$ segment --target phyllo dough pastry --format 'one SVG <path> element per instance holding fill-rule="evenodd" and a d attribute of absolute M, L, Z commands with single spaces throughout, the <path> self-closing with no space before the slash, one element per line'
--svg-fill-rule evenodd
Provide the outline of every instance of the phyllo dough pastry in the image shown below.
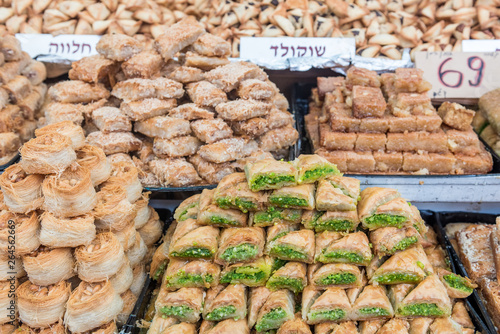
<path fill-rule="evenodd" d="M 310 284 L 319 289 L 325 289 L 330 287 L 351 288 L 360 287 L 363 282 L 364 271 L 355 265 L 342 263 L 318 264 L 308 265 L 308 275 Z"/>
<path fill-rule="evenodd" d="M 170 243 L 172 242 L 173 233 L 174 233 L 177 226 L 177 222 L 173 221 L 169 226 L 163 240 L 162 244 L 158 247 L 154 253 L 151 261 L 150 270 L 150 277 L 154 280 L 159 281 L 163 276 L 169 262 L 170 261 L 168 252 L 169 252 Z"/>
<path fill-rule="evenodd" d="M 396 309 L 396 315 L 407 317 L 416 317 L 420 316 L 433 317 L 437 317 L 450 316 L 452 308 L 450 299 L 444 286 L 439 279 L 438 276 L 433 274 L 427 277 L 412 290 L 409 293 L 401 302 Z"/>
<path fill-rule="evenodd" d="M 74 80 L 72 81 L 63 81 L 56 84 L 48 89 L 47 96 L 49 98 L 53 101 L 63 103 L 86 103 L 95 102 L 99 100 L 109 98 L 110 94 L 103 84 L 90 84 L 82 81 Z"/>
<path fill-rule="evenodd" d="M 119 68 L 120 67 L 111 60 L 107 59 L 100 55 L 93 55 L 81 59 L 72 63 L 71 66 L 72 67 L 68 74 L 69 78 L 72 80 L 79 80 L 90 83 L 109 83 L 109 78 L 115 76 Z"/>
<path fill-rule="evenodd" d="M 132 129 L 132 125 L 131 121 L 128 116 L 123 113 L 120 109 L 115 107 L 106 106 L 97 109 L 93 111 L 92 116 L 92 121 L 95 126 L 101 131 L 105 133 L 114 132 L 130 132 Z"/>
<path fill-rule="evenodd" d="M 391 302 L 387 296 L 385 288 L 379 285 L 366 285 L 353 304 L 350 318 L 354 320 L 366 320 L 393 317 L 394 311 Z"/>
<path fill-rule="evenodd" d="M 133 221 L 137 214 L 136 207 L 127 199 L 127 192 L 123 185 L 116 183 L 103 186 L 97 194 L 97 203 L 94 209 L 93 214 L 95 218 L 95 224 L 98 229 L 112 231 L 120 231 L 129 225 Z"/>
<path fill-rule="evenodd" d="M 316 290 L 311 286 L 307 286 L 302 295 L 302 309 L 303 319 L 309 324 L 316 324 L 329 321 L 339 322 L 343 320 L 347 320 L 351 310 L 351 306 L 345 290 L 340 288 L 329 288 L 324 291 Z"/>
<path fill-rule="evenodd" d="M 139 150 L 143 142 L 129 132 L 118 132 L 104 133 L 100 131 L 96 131 L 91 133 L 87 137 L 87 143 L 90 145 L 95 146 L 102 149 L 105 154 L 109 155 L 117 153 L 127 153 Z"/>
<path fill-rule="evenodd" d="M 150 79 L 137 78 L 125 80 L 118 83 L 114 86 L 111 94 L 127 103 L 134 101 L 151 98 L 168 99 L 176 99 L 181 98 L 184 94 L 184 90 L 181 83 L 169 79 L 158 77 L 160 78 Z"/>
<path fill-rule="evenodd" d="M 220 140 L 232 137 L 233 131 L 225 121 L 220 118 L 216 118 L 212 119 L 203 119 L 197 120 L 191 123 L 191 128 L 196 136 L 202 141 L 209 144 L 216 142 Z"/>
<path fill-rule="evenodd" d="M 322 157 L 318 155 L 305 155 L 303 154 L 298 157 L 296 161 L 296 165 L 298 170 L 298 183 L 313 183 L 328 176 L 341 175 L 337 168 L 335 164 L 330 163 L 329 161 Z"/>
<path fill-rule="evenodd" d="M 367 236 L 364 232 L 357 232 L 348 234 L 343 236 L 336 232 L 325 231 L 317 236 L 316 241 L 316 253 L 315 257 L 317 261 L 324 263 L 348 263 L 360 265 L 368 265 L 373 257 Z"/>
<path fill-rule="evenodd" d="M 197 106 L 202 107 L 208 107 L 215 108 L 219 104 L 227 101 L 227 97 L 226 93 L 211 83 L 207 81 L 199 81 L 197 82 L 191 83 L 186 86 L 187 92 L 190 98 Z"/>
<path fill-rule="evenodd" d="M 23 213 L 35 210 L 42 206 L 44 199 L 42 193 L 42 183 L 44 179 L 44 176 L 39 174 L 29 174 L 22 168 L 20 164 L 14 164 L 4 170 L 0 177 L 0 185 L 3 196 L 3 201 L 10 211 L 17 213 Z"/>
<path fill-rule="evenodd" d="M 102 37 L 99 41 L 96 46 L 96 51 L 101 55 L 109 59 L 117 61 L 124 61 L 143 50 L 143 46 L 140 41 L 132 37 L 128 36 L 124 34 L 107 34 Z"/>
<path fill-rule="evenodd" d="M 295 303 L 293 293 L 288 290 L 278 290 L 270 294 L 262 305 L 258 310 L 255 325 L 255 329 L 258 333 L 280 328 L 283 323 L 294 318 Z M 251 298 L 250 303 L 257 299 Z"/>
<path fill-rule="evenodd" d="M 286 224 L 284 223 L 295 224 L 300 222 L 302 214 L 302 210 L 294 209 L 289 209 L 277 208 L 273 206 L 269 206 L 263 211 L 251 212 L 249 218 L 249 225 L 254 226 L 266 227 L 267 226 L 272 226 L 276 224 Z"/>
<path fill-rule="evenodd" d="M 278 224 L 271 227 L 268 231 L 266 249 L 266 253 L 271 256 L 285 260 L 312 263 L 314 258 L 315 244 L 315 239 L 314 232 L 310 230 L 299 230 L 297 225 Z"/>
<path fill-rule="evenodd" d="M 256 141 L 245 137 L 234 137 L 230 138 L 227 138 L 211 144 L 207 144 L 201 147 L 198 152 L 202 158 L 210 162 L 219 164 L 240 159 L 248 156 L 257 151 L 258 151 L 258 145 Z"/>
<path fill-rule="evenodd" d="M 470 279 L 451 272 L 445 269 L 441 268 L 437 268 L 436 272 L 441 281 L 445 287 L 450 298 L 466 298 L 473 293 L 474 289 L 477 288 L 477 285 L 473 283 Z"/>
<path fill-rule="evenodd" d="M 203 307 L 204 291 L 200 288 L 182 288 L 174 292 L 169 292 L 163 295 L 162 295 L 161 291 L 156 302 L 157 308 L 157 312 L 160 312 L 164 316 L 174 317 L 183 322 L 196 323 L 200 318 L 200 314 Z"/>
<path fill-rule="evenodd" d="M 205 78 L 224 91 L 229 92 L 239 87 L 240 82 L 249 79 L 258 79 L 263 81 L 267 81 L 267 75 L 260 67 L 248 62 L 232 62 L 228 64 L 217 68 L 205 74 Z"/>
<path fill-rule="evenodd" d="M 134 131 L 139 132 L 149 137 L 157 137 L 167 139 L 171 139 L 179 136 L 183 136 L 191 134 L 191 130 L 189 121 L 182 119 L 175 118 L 168 116 L 156 116 L 143 121 L 137 122 L 134 125 Z"/>
<path fill-rule="evenodd" d="M 272 104 L 254 100 L 246 100 L 241 99 L 237 100 L 219 103 L 215 108 L 219 116 L 224 119 L 230 121 L 242 121 L 257 117 L 265 116 L 269 114 L 272 108 Z"/>
<path fill-rule="evenodd" d="M 219 234 L 219 229 L 212 226 L 203 226 L 193 219 L 186 219 L 185 221 L 179 222 L 173 235 L 169 250 L 169 256 L 174 258 L 189 259 L 212 259 L 217 251 L 217 246 Z"/>
<path fill-rule="evenodd" d="M 126 61 L 121 65 L 123 72 L 127 78 L 137 78 L 135 77 L 150 78 L 156 76 L 160 71 L 163 64 L 163 59 L 158 53 L 153 50 L 146 50 L 136 54 Z"/>
<path fill-rule="evenodd" d="M 155 138 L 154 141 L 153 151 L 158 157 L 163 158 L 169 157 L 174 158 L 194 155 L 198 150 L 202 143 L 196 136 L 182 136 L 170 139 L 159 138 Z"/>
<path fill-rule="evenodd" d="M 315 334 L 356 334 L 360 333 L 356 325 L 356 322 L 350 321 L 345 321 L 340 323 L 330 322 L 326 322 L 314 325 L 315 330 Z"/>
<path fill-rule="evenodd" d="M 316 193 L 316 206 L 317 210 L 324 211 L 352 211 L 356 210 L 357 198 L 353 198 L 346 194 L 343 189 L 337 186 L 328 179 L 324 179 L 319 181 Z M 358 183 L 359 186 L 359 180 Z"/>
<path fill-rule="evenodd" d="M 142 121 L 152 117 L 165 115 L 168 112 L 177 106 L 177 102 L 176 99 L 167 99 L 149 98 L 128 102 L 121 102 L 120 109 L 133 121 Z"/>
<path fill-rule="evenodd" d="M 218 251 L 215 258 L 215 262 L 222 265 L 227 265 L 239 262 L 250 262 L 262 256 L 265 243 L 265 232 L 263 228 L 259 227 L 244 227 L 240 228 L 225 228 L 221 234 Z"/>
<path fill-rule="evenodd" d="M 13 159 L 18 153 L 18 151 L 22 144 L 21 139 L 17 133 L 11 132 L 0 133 L 0 165 L 6 164 Z"/>
<path fill-rule="evenodd" d="M 256 191 L 274 189 L 279 189 L 285 186 L 293 186 L 297 184 L 297 170 L 292 164 L 282 161 L 277 161 L 273 159 L 264 159 L 245 165 L 245 172 L 249 186 L 252 191 Z"/>
<path fill-rule="evenodd" d="M 307 265 L 303 263 L 297 262 L 289 262 L 274 272 L 267 282 L 266 286 L 271 290 L 288 289 L 296 294 L 296 295 L 302 291 L 307 284 Z"/>
<path fill-rule="evenodd" d="M 412 226 L 406 226 L 402 228 L 392 227 L 384 227 L 370 232 L 370 241 L 372 241 L 374 253 L 380 256 L 387 255 L 391 255 L 398 251 L 402 251 L 418 243 L 422 239 L 416 228 Z"/>
<path fill-rule="evenodd" d="M 383 227 L 391 226 L 400 228 L 411 219 L 412 211 L 409 204 L 402 198 L 397 190 L 389 188 L 384 188 L 374 187 L 372 188 L 367 188 L 361 192 L 361 199 L 358 206 L 358 211 L 359 217 L 364 227 L 371 230 Z"/>
<path fill-rule="evenodd" d="M 225 227 L 231 226 L 236 227 L 242 227 L 247 225 L 247 221 L 248 215 L 238 210 L 232 209 L 224 210 L 214 203 L 213 197 L 216 190 L 214 189 L 210 190 L 204 189 L 201 195 L 199 205 L 198 222 L 205 225 Z"/>
<path fill-rule="evenodd" d="M 155 42 L 155 48 L 161 55 L 165 61 L 173 58 L 175 54 L 195 42 L 205 31 L 202 25 L 193 17 L 188 16 L 165 30 L 163 34 L 158 37 Z"/>
<path fill-rule="evenodd" d="M 325 212 L 313 210 L 311 211 L 304 211 L 301 220 L 305 228 L 309 229 L 313 229 L 317 232 L 329 231 L 346 232 L 355 230 L 359 223 L 357 211 L 331 211 Z"/>
<path fill-rule="evenodd" d="M 199 334 L 250 334 L 250 330 L 248 326 L 247 322 L 245 318 L 237 320 L 231 319 L 224 320 L 219 322 L 206 321 L 205 319 L 202 323 L 200 327 Z M 190 334 L 182 332 L 181 334 Z"/>
<path fill-rule="evenodd" d="M 72 143 L 72 147 L 75 151 L 81 148 L 85 145 L 85 134 L 83 128 L 77 125 L 70 121 L 63 121 L 56 123 L 50 124 L 35 130 L 35 135 L 38 137 L 47 134 L 56 132 L 60 134 L 64 135 L 70 138 Z"/>
<path fill-rule="evenodd" d="M 311 330 L 308 324 L 301 318 L 300 313 L 299 314 L 295 316 L 297 317 L 295 319 L 286 321 L 282 326 L 278 329 L 277 334 L 312 334 Z"/>
<path fill-rule="evenodd" d="M 469 333 L 459 324 L 451 318 L 436 318 L 432 323 L 429 328 L 429 333 L 432 334 L 451 333 L 449 334 Z M 471 333 L 476 333 L 473 329 Z"/>
<path fill-rule="evenodd" d="M 173 291 L 183 287 L 195 288 L 193 287 L 208 288 L 213 287 L 218 284 L 220 273 L 220 267 L 217 265 L 205 260 L 194 260 L 190 261 L 175 259 L 171 259 L 169 263 L 163 279 L 162 285 L 166 287 L 169 291 Z"/>
<path fill-rule="evenodd" d="M 393 318 L 388 321 L 384 324 L 383 325 L 377 333 L 378 334 L 410 334 L 409 330 L 410 326 L 408 321 L 403 319 Z"/>
<path fill-rule="evenodd" d="M 268 257 L 262 257 L 252 262 L 246 263 L 237 263 L 225 267 L 221 274 L 220 283 L 223 284 L 236 284 L 240 283 L 249 286 L 264 286 L 269 277 L 271 272 L 272 260 Z"/>
<path fill-rule="evenodd" d="M 185 103 L 174 108 L 169 111 L 168 115 L 172 117 L 177 118 L 185 119 L 191 121 L 191 120 L 206 119 L 211 119 L 215 118 L 215 114 L 207 108 L 203 108 L 198 106 L 194 103 Z"/>
<path fill-rule="evenodd" d="M 190 218 L 193 219 L 197 219 L 198 212 L 199 206 L 200 194 L 196 194 L 188 198 L 181 203 L 175 210 L 174 215 L 174 219 L 179 222 Z"/>
<path fill-rule="evenodd" d="M 241 284 L 231 284 L 227 286 L 221 285 L 213 287 L 207 291 L 205 299 L 205 305 L 203 311 L 203 318 L 210 321 L 221 321 L 227 319 L 243 319 L 246 317 L 247 309 L 247 298 L 246 287 Z"/>
<path fill-rule="evenodd" d="M 199 183 L 201 179 L 193 165 L 183 158 L 168 158 L 164 159 L 157 159 L 153 160 L 148 164 L 154 174 L 163 186 L 182 187 Z"/>
<path fill-rule="evenodd" d="M 219 183 L 214 193 L 214 201 L 220 208 L 227 209 L 238 209 L 245 213 L 249 211 L 261 211 L 265 209 L 265 205 L 267 201 L 267 194 L 260 192 L 253 192 L 250 190 L 244 173 L 232 173 L 232 174 L 225 176 Z"/>
<path fill-rule="evenodd" d="M 315 190 L 315 184 L 302 184 L 302 185 L 283 187 L 283 188 L 274 190 L 269 197 L 269 203 L 274 206 L 282 208 L 289 208 L 311 210 L 315 209 L 315 202 L 314 198 Z"/>
<path fill-rule="evenodd" d="M 96 235 L 96 227 L 94 223 L 94 217 L 90 214 L 69 218 L 59 218 L 48 212 L 44 212 L 40 217 L 40 223 L 41 227 L 40 232 L 40 242 L 44 245 L 51 247 L 77 247 L 81 245 L 89 245 L 94 239 Z M 15 232 L 19 235 L 19 230 Z"/>

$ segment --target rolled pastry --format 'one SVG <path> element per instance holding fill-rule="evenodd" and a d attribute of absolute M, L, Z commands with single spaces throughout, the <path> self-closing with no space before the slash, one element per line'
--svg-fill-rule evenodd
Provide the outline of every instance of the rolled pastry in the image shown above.
<path fill-rule="evenodd" d="M 76 159 L 76 154 L 72 146 L 71 138 L 58 133 L 50 133 L 32 139 L 23 145 L 20 151 L 22 158 L 20 164 L 22 168 L 26 173 L 35 174 L 45 174 L 60 173 L 72 164 Z"/>
<path fill-rule="evenodd" d="M 214 193 L 214 202 L 220 207 L 224 209 L 237 209 L 245 213 L 249 211 L 260 211 L 264 210 L 267 199 L 267 195 L 262 192 L 252 192 L 249 187 L 244 173 L 233 173 L 224 177 L 219 183 Z"/>
<path fill-rule="evenodd" d="M 258 332 L 267 331 L 280 328 L 283 323 L 294 318 L 295 305 L 293 293 L 288 290 L 278 290 L 270 294 L 258 312 L 255 328 Z"/>
<path fill-rule="evenodd" d="M 175 290 L 184 287 L 192 287 L 209 288 L 218 284 L 220 273 L 220 267 L 214 263 L 204 260 L 185 261 L 185 260 L 172 259 L 169 263 L 163 279 L 162 285 L 166 287 L 167 290 Z"/>
<path fill-rule="evenodd" d="M 124 303 L 119 294 L 116 293 L 109 281 L 98 283 L 93 283 L 81 282 L 79 286 L 73 291 L 68 301 L 66 308 L 66 312 L 64 316 L 64 324 L 73 332 L 84 332 L 108 323 L 116 318 L 123 308 Z"/>
<path fill-rule="evenodd" d="M 11 305 L 13 300 L 15 303 L 15 295 L 10 291 L 15 291 L 19 282 L 16 280 L 14 281 L 0 281 L 0 323 L 3 324 L 16 320 L 17 316 L 17 308 L 16 304 Z"/>
<path fill-rule="evenodd" d="M 40 208 L 43 203 L 42 187 L 42 183 L 44 179 L 43 175 L 34 174 L 30 175 L 24 171 L 20 164 L 15 164 L 4 170 L 4 171 L 0 176 L 0 185 L 3 195 L 5 204 L 9 209 L 10 211 L 18 213 L 26 213 Z"/>
<path fill-rule="evenodd" d="M 141 234 L 141 236 L 147 246 L 151 246 L 157 242 L 161 237 L 163 230 L 163 224 L 159 217 L 158 213 L 153 209 L 152 210 L 150 217 L 147 223 L 141 228 L 137 231 Z"/>
<path fill-rule="evenodd" d="M 219 229 L 212 226 L 201 226 L 196 219 L 188 219 L 178 223 L 172 239 L 174 241 L 170 244 L 169 255 L 171 257 L 186 259 L 197 259 L 201 258 L 206 259 L 211 259 L 217 251 L 217 245 L 219 234 Z"/>
<path fill-rule="evenodd" d="M 94 240 L 89 246 L 80 246 L 75 249 L 75 256 L 77 264 L 79 278 L 88 282 L 97 282 L 109 279 L 111 277 L 117 273 L 126 261 L 126 259 L 123 248 L 114 234 L 110 232 L 106 232 L 104 233 L 99 233 Z"/>
<path fill-rule="evenodd" d="M 3 253 L 9 251 L 17 256 L 29 253 L 37 249 L 40 245 L 40 241 L 39 237 L 40 231 L 40 224 L 36 212 L 33 212 L 28 215 L 17 215 L 7 211 L 0 211 L 0 249 Z M 12 231 L 15 231 L 15 235 L 11 235 Z M 11 243 L 15 241 L 15 245 Z"/>
<path fill-rule="evenodd" d="M 307 291 L 305 289 L 302 297 L 303 315 L 308 324 L 316 324 L 328 321 L 334 321 L 336 322 L 346 320 L 351 310 L 351 305 L 345 291 L 340 288 L 329 288 L 323 292 L 314 291 L 314 287 L 306 287 Z"/>
<path fill-rule="evenodd" d="M 120 295 L 122 299 L 124 304 L 123 308 L 118 316 L 116 321 L 119 326 L 120 326 L 124 325 L 127 321 L 134 308 L 135 304 L 137 301 L 137 297 L 129 290 L 127 290 L 127 291 L 121 294 Z"/>
<path fill-rule="evenodd" d="M 13 257 L 7 252 L 0 251 L 0 281 L 4 281 L 9 279 L 12 277 L 12 273 L 15 273 L 15 278 L 23 277 L 26 273 L 22 264 L 22 258 L 17 258 Z"/>
<path fill-rule="evenodd" d="M 203 309 L 203 318 L 210 321 L 220 321 L 228 319 L 242 319 L 246 317 L 247 309 L 247 304 L 246 287 L 241 284 L 232 284 L 227 286 L 219 285 L 208 290 L 205 299 L 205 305 Z"/>
<path fill-rule="evenodd" d="M 42 186 L 42 190 L 45 198 L 43 206 L 45 210 L 50 212 L 56 216 L 65 218 L 78 216 L 86 214 L 93 210 L 97 202 L 97 196 L 92 182 L 90 176 L 90 172 L 84 167 L 79 166 L 76 164 L 70 167 L 60 174 L 48 176 L 44 181 Z"/>
<path fill-rule="evenodd" d="M 318 155 L 307 155 L 301 154 L 296 160 L 296 166 L 298 170 L 298 183 L 314 183 L 319 180 L 329 176 L 340 175 L 340 173 L 335 164 L 330 163 L 329 161 L 322 157 Z"/>
<path fill-rule="evenodd" d="M 319 289 L 323 289 L 331 287 L 350 288 L 360 287 L 362 283 L 364 271 L 357 266 L 352 264 L 338 263 L 332 263 L 323 265 L 319 264 L 310 265 L 308 269 L 308 275 L 312 286 L 313 285 Z"/>
<path fill-rule="evenodd" d="M 126 162 L 119 162 L 111 166 L 112 170 L 110 178 L 107 180 L 106 184 L 113 184 L 122 185 L 126 189 L 127 193 L 127 197 L 130 202 L 133 203 L 141 197 L 142 193 L 142 186 L 139 180 L 138 175 L 138 170 L 133 164 Z"/>
<path fill-rule="evenodd" d="M 264 256 L 252 262 L 246 263 L 235 263 L 224 268 L 220 278 L 220 283 L 225 284 L 227 283 L 234 284 L 240 283 L 252 287 L 265 285 L 265 283 L 268 279 L 271 273 L 272 262 L 270 257 Z"/>
<path fill-rule="evenodd" d="M 201 194 L 197 194 L 188 198 L 181 203 L 177 208 L 174 213 L 174 219 L 179 222 L 190 218 L 193 219 L 197 219 L 199 203 L 200 198 Z"/>
<path fill-rule="evenodd" d="M 286 209 L 269 206 L 263 211 L 251 212 L 249 218 L 249 225 L 261 227 L 272 226 L 276 224 L 295 224 L 301 222 L 302 210 L 294 209 Z"/>
<path fill-rule="evenodd" d="M 368 265 L 373 257 L 367 236 L 364 232 L 359 232 L 351 233 L 339 238 L 339 233 L 326 231 L 317 236 L 316 244 L 316 253 L 315 257 L 317 261 L 324 263 L 349 263 L 359 265 Z"/>
<path fill-rule="evenodd" d="M 119 241 L 125 251 L 127 251 L 135 244 L 136 240 L 136 235 L 137 231 L 136 230 L 133 222 L 131 221 L 128 225 L 121 230 L 119 231 L 113 231 L 113 232 Z"/>
<path fill-rule="evenodd" d="M 173 221 L 169 226 L 165 235 L 163 243 L 158 247 L 154 253 L 151 263 L 150 275 L 152 279 L 157 280 L 161 279 L 166 268 L 169 260 L 168 255 L 170 244 L 172 240 L 173 234 L 177 225 L 177 221 Z"/>
<path fill-rule="evenodd" d="M 128 260 L 127 259 L 117 273 L 113 276 L 109 278 L 109 282 L 110 281 L 116 293 L 121 294 L 128 290 L 132 284 L 134 279 L 133 275 L 133 271 Z"/>
<path fill-rule="evenodd" d="M 174 317 L 183 322 L 195 323 L 199 320 L 203 304 L 204 292 L 202 288 L 182 288 L 174 292 L 169 292 L 163 295 L 161 293 L 156 302 L 157 307 L 157 311 L 166 316 Z"/>
<path fill-rule="evenodd" d="M 137 230 L 144 226 L 148 221 L 151 215 L 152 209 L 149 205 L 149 198 L 150 192 L 143 192 L 142 197 L 142 198 L 138 200 L 134 203 L 137 213 L 136 212 L 136 217 L 134 218 L 134 222 L 136 230 Z"/>
<path fill-rule="evenodd" d="M 97 229 L 102 230 L 120 231 L 129 225 L 135 219 L 137 211 L 134 204 L 131 204 L 127 197 L 127 192 L 124 186 L 117 184 L 110 184 L 106 183 L 97 194 L 97 203 L 94 210 L 95 222 Z"/>
<path fill-rule="evenodd" d="M 324 212 L 314 210 L 310 211 L 304 211 L 302 215 L 302 224 L 309 229 L 313 229 L 317 232 L 329 231 L 346 232 L 355 230 L 359 223 L 358 215 L 356 210 L 350 211 L 330 211 Z"/>
<path fill-rule="evenodd" d="M 31 327 L 42 328 L 47 327 L 61 319 L 64 315 L 66 303 L 70 295 L 71 289 L 70 284 L 65 281 L 62 281 L 56 284 L 45 287 L 33 284 L 28 280 L 18 287 L 16 292 L 18 299 L 19 318 L 24 323 Z"/>
<path fill-rule="evenodd" d="M 239 210 L 231 209 L 223 209 L 216 205 L 213 201 L 215 190 L 204 189 L 200 197 L 199 208 L 197 219 L 201 224 L 223 227 L 242 227 L 247 225 L 247 215 Z"/>
<path fill-rule="evenodd" d="M 85 134 L 83 128 L 68 120 L 56 123 L 51 124 L 35 130 L 35 134 L 37 137 L 48 134 L 54 133 L 58 133 L 62 135 L 66 136 L 70 138 L 72 144 L 72 148 L 75 150 L 79 149 L 85 145 Z"/>
<path fill-rule="evenodd" d="M 87 168 L 90 172 L 92 183 L 96 186 L 104 182 L 110 177 L 111 173 L 111 165 L 107 159 L 102 149 L 95 146 L 90 145 L 86 145 L 76 150 L 77 160 L 78 164 L 82 166 Z"/>
<path fill-rule="evenodd" d="M 126 255 L 128 258 L 130 262 L 131 267 L 134 267 L 141 263 L 144 259 L 148 251 L 148 249 L 142 238 L 139 233 L 136 233 L 135 237 L 135 241 L 132 247 L 128 250 L 127 249 Z"/>
<path fill-rule="evenodd" d="M 69 218 L 59 218 L 48 212 L 44 212 L 41 217 L 40 243 L 49 247 L 77 247 L 81 245 L 89 245 L 95 237 L 96 233 L 96 228 L 94 224 L 94 217 L 90 214 Z"/>
<path fill-rule="evenodd" d="M 319 181 L 316 193 L 316 208 L 321 211 L 355 211 L 356 209 L 357 197 L 355 198 L 350 197 L 346 191 L 332 183 L 327 179 Z"/>
<path fill-rule="evenodd" d="M 303 263 L 297 262 L 288 262 L 283 266 L 276 271 L 272 275 L 267 282 L 266 286 L 271 290 L 288 289 L 294 293 L 297 294 L 302 291 L 307 284 L 307 265 Z"/>
<path fill-rule="evenodd" d="M 226 265 L 238 262 L 250 262 L 262 256 L 265 243 L 265 233 L 263 228 L 257 227 L 248 227 L 244 228 L 228 228 L 223 230 L 220 238 L 219 247 L 215 260 L 215 262 L 222 265 Z"/>
<path fill-rule="evenodd" d="M 71 248 L 59 248 L 51 249 L 41 245 L 37 250 L 23 257 L 23 265 L 31 282 L 38 285 L 47 286 L 70 278 L 75 275 L 75 263 L 72 254 Z"/>
<path fill-rule="evenodd" d="M 130 285 L 130 290 L 135 294 L 133 295 L 139 296 L 144 286 L 147 276 L 144 264 L 140 264 L 142 265 L 138 265 L 133 268 L 133 282 L 131 286 Z"/>

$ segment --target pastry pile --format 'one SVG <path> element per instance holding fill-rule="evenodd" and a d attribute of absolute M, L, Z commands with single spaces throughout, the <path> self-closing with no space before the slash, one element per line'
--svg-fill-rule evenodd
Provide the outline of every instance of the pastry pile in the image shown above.
<path fill-rule="evenodd" d="M 229 63 L 230 45 L 220 38 L 206 33 L 202 26 L 193 19 L 188 18 L 170 27 L 155 40 L 142 40 L 118 34 L 104 36 L 97 45 L 98 54 L 73 63 L 69 76 L 72 81 L 60 82 L 49 89 L 44 110 L 46 125 L 55 121 L 68 120 L 84 125 L 89 143 L 102 148 L 107 155 L 113 155 L 112 159 L 130 161 L 142 170 L 141 179 L 145 186 L 179 187 L 204 184 L 215 184 L 242 165 L 237 161 L 249 157 L 269 156 L 286 157 L 290 146 L 296 142 L 298 136 L 292 115 L 287 111 L 288 102 L 262 69 L 250 63 L 242 62 Z M 177 54 L 178 60 L 171 59 Z"/>
<path fill-rule="evenodd" d="M 472 281 L 479 285 L 478 289 L 486 307 L 495 326 L 500 327 L 500 287 L 499 283 L 500 277 L 500 217 L 496 217 L 496 225 L 460 223 L 449 224 L 445 226 L 446 233 Z"/>
<path fill-rule="evenodd" d="M 313 147 L 313 151 L 337 165 L 340 171 L 351 173 L 416 174 L 420 175 L 433 174 L 483 174 L 491 171 L 493 164 L 491 155 L 485 149 L 471 125 L 475 113 L 456 103 L 444 102 L 436 112 L 427 93 L 432 86 L 422 76 L 422 70 L 409 68 L 399 68 L 393 73 L 385 73 L 379 76 L 373 71 L 352 67 L 347 72 L 346 78 L 338 77 L 318 78 L 318 87 L 313 90 L 309 110 L 309 114 L 305 116 L 306 130 Z"/>
<path fill-rule="evenodd" d="M 22 144 L 32 138 L 37 125 L 35 119 L 37 119 L 39 110 L 43 102 L 46 90 L 46 86 L 43 83 L 46 77 L 46 70 L 43 63 L 31 59 L 27 53 L 22 51 L 19 41 L 13 36 L 7 35 L 0 38 L 0 149 L 0 166 L 8 164 L 17 154 Z"/>
<path fill-rule="evenodd" d="M 101 148 L 86 144 L 83 129 L 70 121 L 52 124 L 36 130 L 36 136 L 21 147 L 21 161 L 7 168 L 0 176 L 0 299 L 2 305 L 0 315 L 0 333 L 12 333 L 18 324 L 27 333 L 38 330 L 64 331 L 93 333 L 97 329 L 110 333 L 116 332 L 117 325 L 123 324 L 132 310 L 146 280 L 145 266 L 150 260 L 153 253 L 153 244 L 161 238 L 163 225 L 155 210 L 148 205 L 148 193 L 143 194 L 136 167 L 126 162 L 110 163 Z M 13 301 L 18 308 L 9 313 L 7 306 Z"/>
<path fill-rule="evenodd" d="M 395 332 L 444 333 L 451 328 L 453 333 L 474 333 L 473 325 L 461 299 L 470 295 L 476 286 L 468 279 L 451 272 L 444 251 L 438 243 L 434 231 L 423 221 L 417 208 L 403 199 L 397 190 L 386 188 L 367 188 L 361 192 L 359 180 L 341 176 L 336 167 L 318 155 L 301 155 L 293 162 L 264 159 L 245 165 L 245 173 L 234 173 L 223 178 L 216 188 L 188 198 L 176 209 L 173 222 L 163 243 L 153 256 L 151 276 L 162 283 L 155 302 L 148 333 L 197 333 L 197 323 L 201 321 L 198 333 L 249 333 L 251 329 L 261 334 L 278 329 L 278 333 L 311 333 L 313 328 L 315 333 L 358 333 L 382 333 Z"/>
<path fill-rule="evenodd" d="M 479 111 L 474 115 L 473 126 L 475 130 L 488 145 L 494 150 L 497 155 L 500 155 L 500 109 L 499 105 L 500 101 L 500 89 L 496 89 L 485 94 L 479 99 Z"/>

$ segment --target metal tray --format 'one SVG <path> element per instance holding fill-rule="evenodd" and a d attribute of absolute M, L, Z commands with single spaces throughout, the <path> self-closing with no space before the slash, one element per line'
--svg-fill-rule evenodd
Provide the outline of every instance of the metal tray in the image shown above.
<path fill-rule="evenodd" d="M 469 277 L 457 253 L 451 244 L 450 240 L 446 235 L 444 228 L 447 224 L 460 222 L 479 223 L 495 224 L 495 219 L 497 215 L 465 212 L 438 212 L 436 215 L 436 231 L 439 241 L 443 244 L 450 260 L 450 266 L 452 267 L 452 271 L 464 276 Z M 471 296 L 467 298 L 467 302 L 475 308 L 482 317 L 484 323 L 489 330 L 489 333 L 497 333 L 497 332 L 488 312 L 485 307 L 483 302 L 479 295 L 479 293 L 475 290 Z"/>

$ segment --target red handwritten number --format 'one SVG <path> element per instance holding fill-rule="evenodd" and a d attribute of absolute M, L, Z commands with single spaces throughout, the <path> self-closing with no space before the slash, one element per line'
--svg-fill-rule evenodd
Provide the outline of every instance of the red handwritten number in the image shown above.
<path fill-rule="evenodd" d="M 469 68 L 477 72 L 476 79 L 475 77 L 475 82 L 468 80 L 470 86 L 474 87 L 478 87 L 481 83 L 483 78 L 483 72 L 485 64 L 483 60 L 477 56 L 473 56 L 468 58 L 468 64 Z M 477 65 L 473 64 L 478 64 L 478 67 Z"/>
<path fill-rule="evenodd" d="M 443 71 L 443 68 L 446 63 L 452 59 L 453 58 L 449 57 L 441 63 L 438 69 L 438 76 L 439 80 L 443 85 L 447 87 L 456 88 L 461 86 L 463 81 L 463 75 L 462 73 L 458 71 L 452 70 Z M 449 84 L 444 81 L 445 76 L 454 73 L 458 74 L 458 79 L 456 84 Z"/>

